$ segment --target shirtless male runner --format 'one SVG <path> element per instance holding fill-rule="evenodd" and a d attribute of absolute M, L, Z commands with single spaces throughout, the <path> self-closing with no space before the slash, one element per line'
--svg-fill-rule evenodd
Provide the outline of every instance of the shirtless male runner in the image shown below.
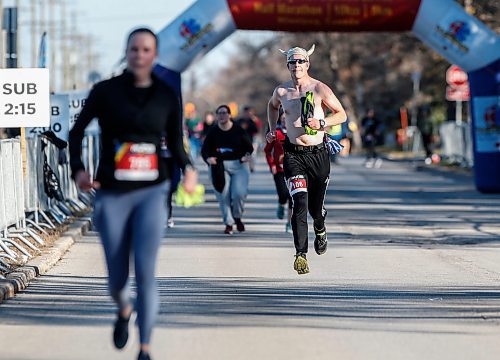
<path fill-rule="evenodd" d="M 309 272 L 306 255 L 308 251 L 308 235 L 307 212 L 312 216 L 315 235 L 314 248 L 318 255 L 325 253 L 327 248 L 327 237 L 325 225 L 326 210 L 323 205 L 329 180 L 330 166 L 329 154 L 324 143 L 325 128 L 346 122 L 347 116 L 345 111 L 337 98 L 329 87 L 320 81 L 309 76 L 308 72 L 310 65 L 309 58 L 314 50 L 314 44 L 309 51 L 296 46 L 287 51 L 279 50 L 286 56 L 288 69 L 291 76 L 290 80 L 276 87 L 268 104 L 268 119 L 270 130 L 266 137 L 267 142 L 271 142 L 275 139 L 279 105 L 284 109 L 286 126 L 288 131 L 284 146 L 284 172 L 290 194 L 293 200 L 293 209 L 291 222 L 296 252 L 294 263 L 294 268 L 298 274 L 305 274 Z M 303 115 L 305 104 L 309 101 L 309 115 Z M 331 110 L 332 114 L 325 118 L 324 107 Z"/>

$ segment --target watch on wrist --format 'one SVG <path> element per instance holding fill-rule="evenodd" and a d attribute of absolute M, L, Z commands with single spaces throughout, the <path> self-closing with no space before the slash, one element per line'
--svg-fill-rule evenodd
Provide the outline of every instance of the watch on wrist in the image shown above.
<path fill-rule="evenodd" d="M 323 119 L 319 119 L 320 129 L 324 129 L 326 125 L 326 121 Z"/>

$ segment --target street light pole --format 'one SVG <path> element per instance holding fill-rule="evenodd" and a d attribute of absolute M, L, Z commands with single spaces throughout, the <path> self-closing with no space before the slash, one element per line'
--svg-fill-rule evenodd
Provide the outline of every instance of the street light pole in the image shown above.
<path fill-rule="evenodd" d="M 3 21 L 3 2 L 4 1 L 0 0 L 0 68 L 3 68 L 4 66 L 4 40 Z"/>
<path fill-rule="evenodd" d="M 53 0 L 49 0 L 48 11 L 48 22 L 47 26 L 48 36 L 48 51 L 47 55 L 50 72 L 50 91 L 54 91 L 55 89 L 56 74 L 55 51 L 56 46 L 55 45 L 55 1 Z"/>
<path fill-rule="evenodd" d="M 36 8 L 37 10 L 36 0 L 31 0 L 30 4 L 31 14 L 30 28 L 31 34 L 31 66 L 33 67 L 37 67 L 37 48 L 38 44 L 37 33 L 37 15 Z"/>
<path fill-rule="evenodd" d="M 420 88 L 421 72 L 420 70 L 416 70 L 412 72 L 413 90 L 413 97 L 411 111 L 411 126 L 417 126 L 418 108 L 417 104 L 419 96 Z"/>

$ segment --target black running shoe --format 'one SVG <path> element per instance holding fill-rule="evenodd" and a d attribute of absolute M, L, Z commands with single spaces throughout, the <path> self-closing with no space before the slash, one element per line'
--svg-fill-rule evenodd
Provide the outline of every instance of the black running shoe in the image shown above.
<path fill-rule="evenodd" d="M 235 221 L 236 227 L 238 231 L 239 232 L 243 232 L 245 231 L 245 227 L 240 218 L 235 218 Z"/>
<path fill-rule="evenodd" d="M 314 248 L 317 254 L 321 255 L 325 253 L 327 249 L 327 237 L 326 228 L 324 228 L 321 230 L 314 229 L 316 237 L 315 236 L 314 244 Z"/>
<path fill-rule="evenodd" d="M 232 225 L 226 225 L 224 232 L 225 234 L 232 235 L 233 233 L 233 229 Z"/>
<path fill-rule="evenodd" d="M 115 323 L 114 327 L 113 338 L 114 344 L 117 349 L 123 349 L 127 343 L 129 335 L 129 331 L 128 327 L 131 314 L 127 318 L 123 317 L 118 313 L 118 317 Z"/>
<path fill-rule="evenodd" d="M 148 352 L 145 352 L 141 350 L 138 356 L 138 360 L 151 360 L 151 358 Z"/>

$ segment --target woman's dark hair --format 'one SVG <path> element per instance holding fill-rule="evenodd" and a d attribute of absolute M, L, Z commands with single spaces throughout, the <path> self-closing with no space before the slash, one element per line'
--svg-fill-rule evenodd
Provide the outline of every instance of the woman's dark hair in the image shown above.
<path fill-rule="evenodd" d="M 223 105 L 218 106 L 216 110 L 216 113 L 218 113 L 218 112 L 221 108 L 225 108 L 229 114 L 230 115 L 231 115 L 231 111 L 228 105 L 223 104 Z"/>
<path fill-rule="evenodd" d="M 149 34 L 153 36 L 155 40 L 155 45 L 157 49 L 158 47 L 158 38 L 156 34 L 150 29 L 149 28 L 141 27 L 142 28 L 137 28 L 131 31 L 128 36 L 126 44 L 126 48 L 128 48 L 129 45 L 131 40 L 136 34 L 143 33 Z"/>

